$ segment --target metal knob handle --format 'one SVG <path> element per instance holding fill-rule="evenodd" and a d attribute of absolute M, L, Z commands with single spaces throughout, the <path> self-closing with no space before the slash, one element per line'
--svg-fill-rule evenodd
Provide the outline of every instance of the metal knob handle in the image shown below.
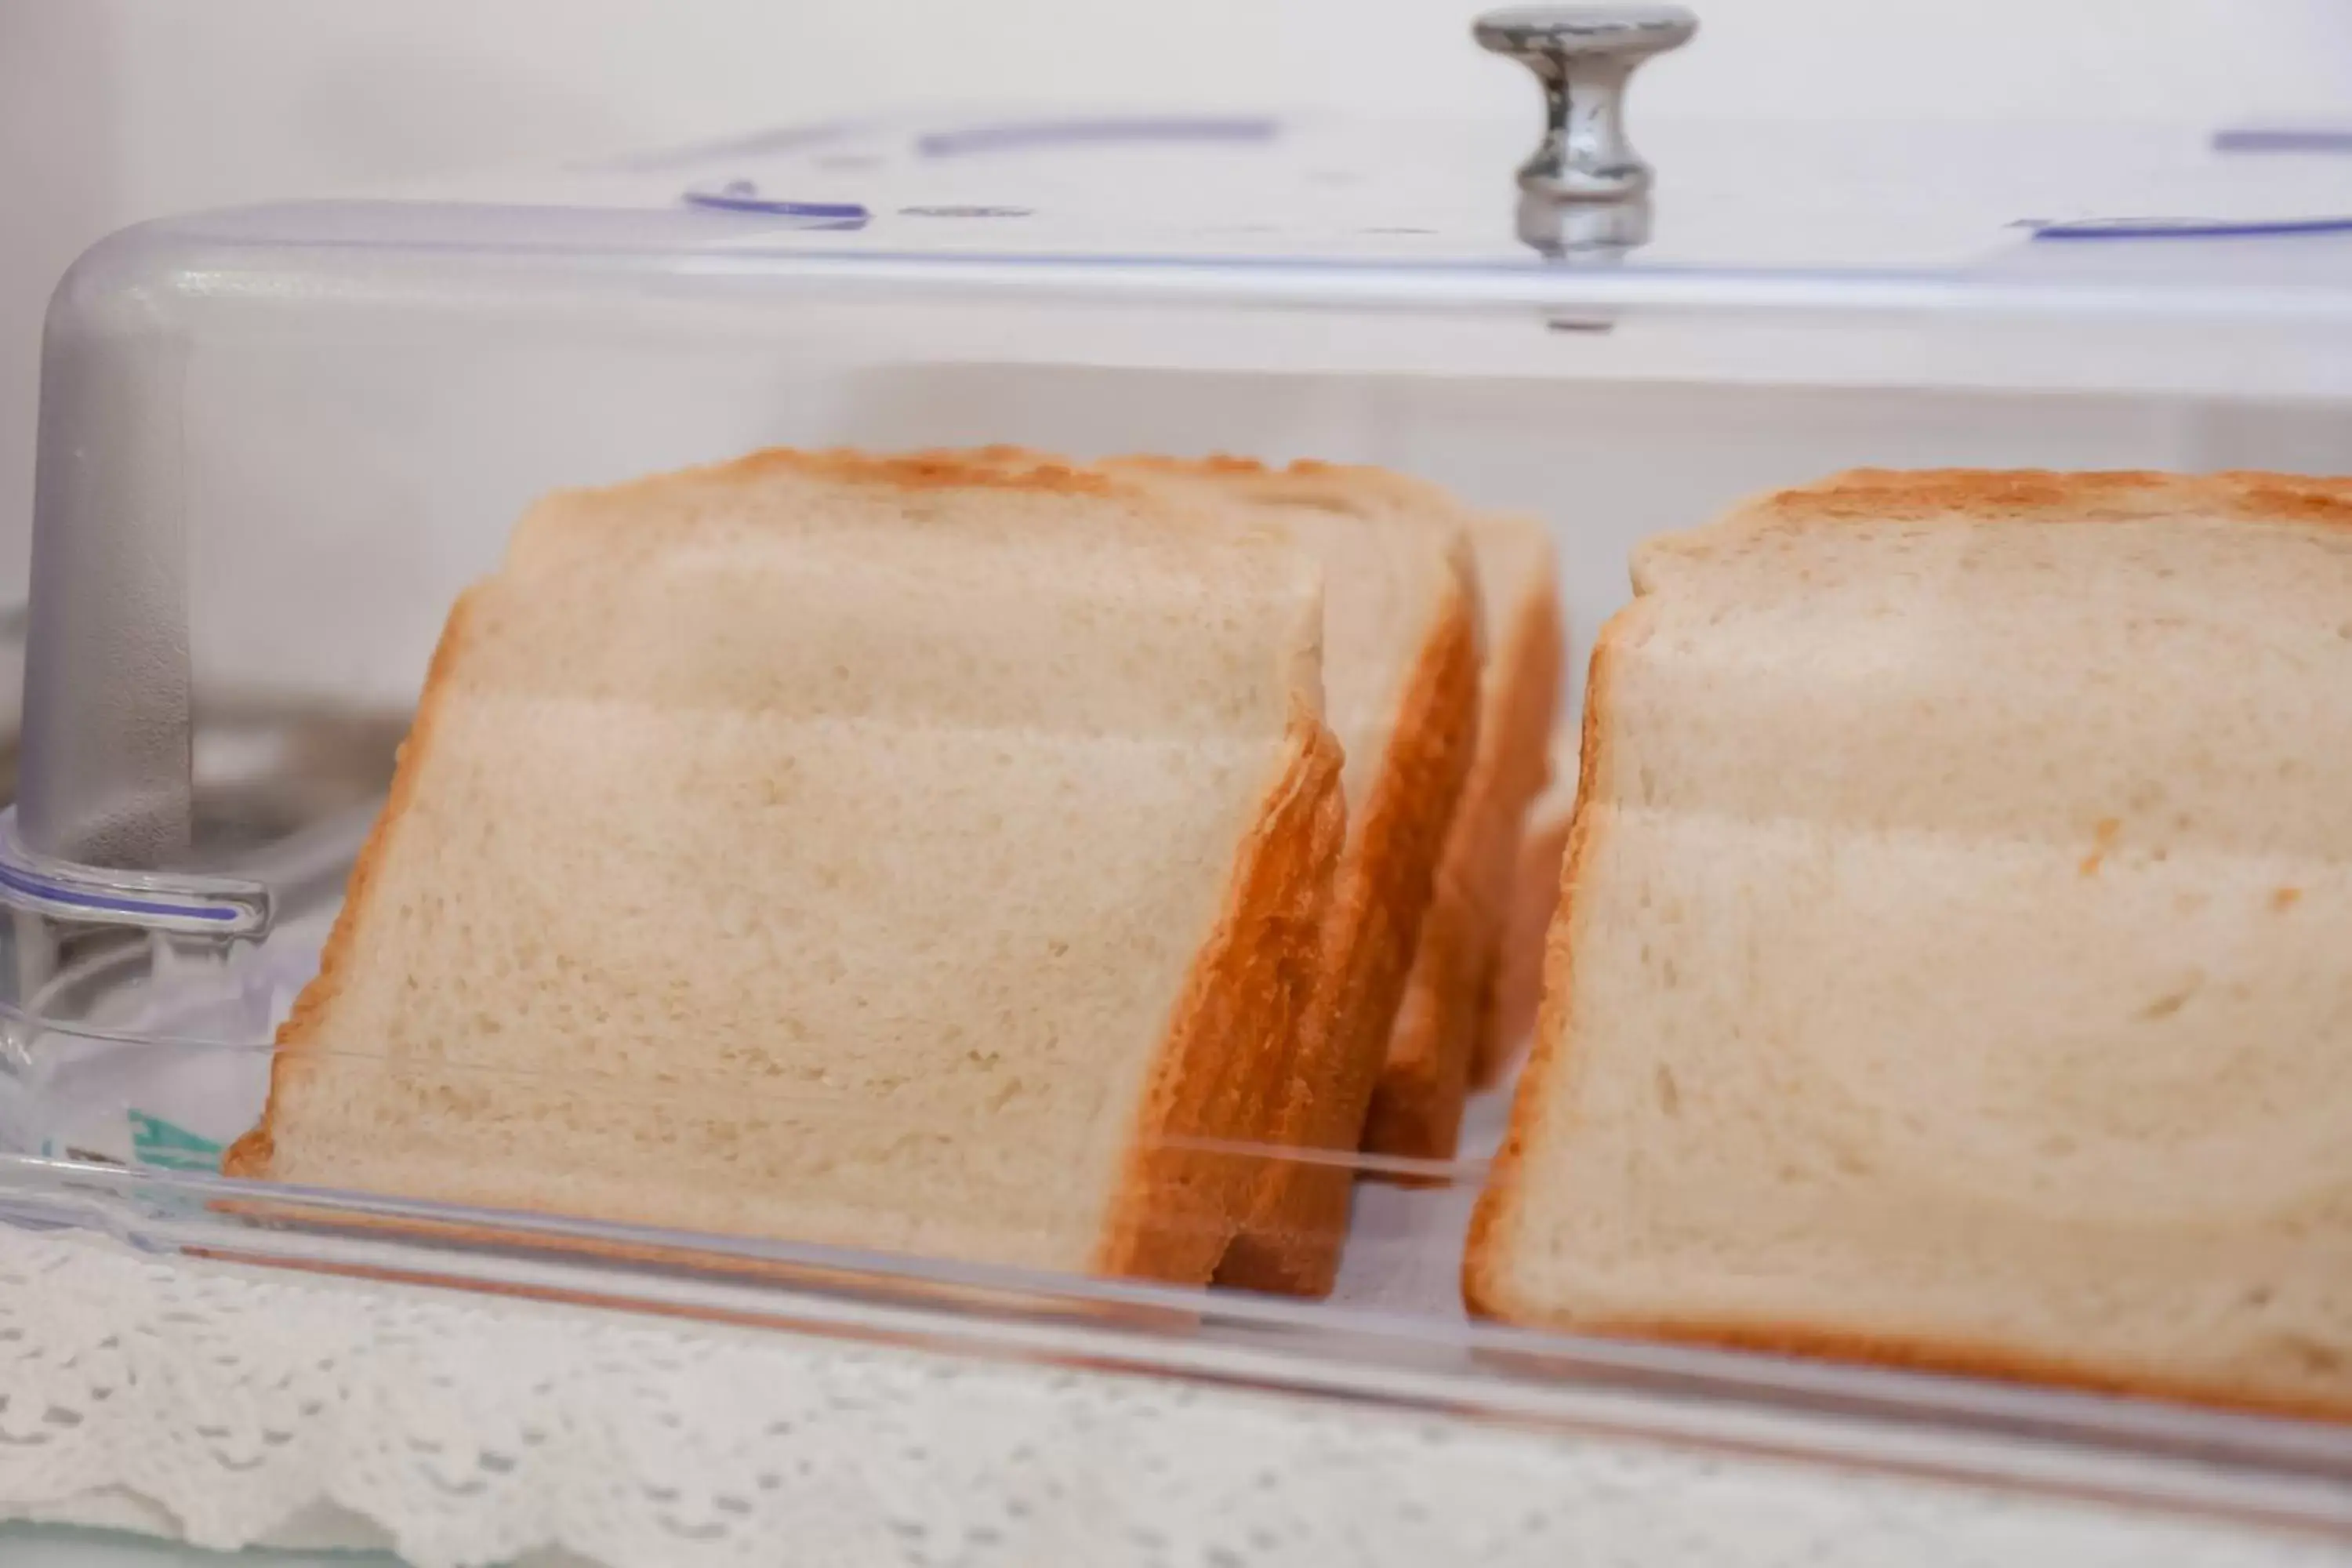
<path fill-rule="evenodd" d="M 1528 195 L 1555 202 L 1622 203 L 1640 199 L 1651 188 L 1652 169 L 1634 151 L 1625 136 L 1622 110 L 1624 91 L 1634 68 L 1650 56 L 1679 47 L 1696 34 L 1698 20 L 1692 12 L 1675 5 L 1596 5 L 1514 8 L 1486 13 L 1475 24 L 1474 36 L 1481 47 L 1526 64 L 1544 87 L 1548 121 L 1544 142 L 1518 172 L 1518 184 Z"/>

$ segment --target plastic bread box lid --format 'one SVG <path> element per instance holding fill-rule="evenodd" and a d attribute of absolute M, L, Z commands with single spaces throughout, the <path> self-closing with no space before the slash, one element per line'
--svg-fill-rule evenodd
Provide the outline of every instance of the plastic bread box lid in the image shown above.
<path fill-rule="evenodd" d="M 62 282 L 47 321 L 18 795 L 0 847 L 0 900 L 12 910 L 0 1194 L 12 1214 L 99 1226 L 173 1246 L 494 1282 L 535 1247 L 625 1300 L 660 1267 L 758 1268 L 782 1318 L 820 1300 L 897 1300 L 949 1343 L 971 1323 L 1038 1320 L 1086 1353 L 1175 1372 L 1202 1342 L 1277 1348 L 1252 1378 L 1563 1421 L 1625 1420 L 1692 1440 L 1773 1421 L 1772 1443 L 1866 1465 L 1894 1453 L 2026 1486 L 2111 1476 L 2145 1500 L 2352 1523 L 2352 1445 L 2292 1423 L 1694 1349 L 1596 1342 L 1471 1323 L 1458 1300 L 1461 1233 L 1507 1108 L 1507 1086 L 1473 1100 L 1460 1158 L 1412 1185 L 1364 1182 L 1335 1298 L 1302 1303 L 529 1215 L 462 1213 L 384 1194 L 290 1194 L 215 1173 L 267 1094 L 273 1032 L 310 974 L 453 601 L 498 565 L 513 521 L 536 497 L 781 446 L 898 451 L 1007 443 L 1078 454 L 1233 452 L 1380 463 L 1552 521 L 1569 631 L 1570 712 L 1594 630 L 1624 599 L 1628 551 L 1757 490 L 1858 465 L 2328 470 L 2352 429 L 2352 158 L 2203 130 L 1728 124 L 1633 116 L 1634 188 L 1592 195 L 1527 158 L 1540 126 L 1528 80 L 1500 63 L 1484 119 L 1406 123 L 1279 114 L 922 117 L 814 125 L 583 168 L 167 219 L 104 240 Z"/>

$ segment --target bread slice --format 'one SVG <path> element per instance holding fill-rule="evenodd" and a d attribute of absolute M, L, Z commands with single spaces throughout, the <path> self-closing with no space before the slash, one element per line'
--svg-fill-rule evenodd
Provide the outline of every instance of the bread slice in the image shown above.
<path fill-rule="evenodd" d="M 468 592 L 451 616 L 388 803 L 314 981 L 282 1033 L 265 1120 L 230 1155 L 231 1173 L 458 1203 L 1035 1267 L 1205 1281 L 1251 1195 L 1255 1166 L 1214 1146 L 1265 1135 L 1283 1058 L 1312 985 L 1344 821 L 1337 745 L 1319 718 L 1320 574 L 1297 548 L 1102 475 L 1057 466 L 770 452 L 724 466 L 547 500 L 523 519 L 500 573 Z"/>
<path fill-rule="evenodd" d="M 1480 1020 L 1478 1066 L 1486 1079 L 1473 1086 L 1482 1088 L 1503 1076 L 1526 1044 L 1535 1026 L 1541 989 L 1544 946 L 1559 902 L 1562 866 L 1576 794 L 1576 763 L 1567 737 L 1557 737 L 1551 749 L 1551 781 L 1528 810 L 1513 868 L 1496 964 Z"/>
<path fill-rule="evenodd" d="M 1481 1314 L 1579 1331 L 1682 1336 L 2352 1416 L 2352 480 L 2221 475 L 1859 472 L 1755 502 L 1716 528 L 1654 542 L 1635 557 L 1636 602 L 1608 623 L 1592 659 L 1579 803 L 1538 1038 L 1465 1258 L 1465 1296 Z"/>
<path fill-rule="evenodd" d="M 1325 1295 L 1334 1283 L 1348 1219 L 1352 1170 L 1449 825 L 1475 748 L 1480 617 L 1475 564 L 1454 506 L 1440 490 L 1382 470 L 1302 462 L 1276 471 L 1241 458 L 1187 463 L 1144 458 L 1112 465 L 1188 495 L 1208 495 L 1239 517 L 1285 530 L 1318 556 L 1327 580 L 1325 675 L 1328 717 L 1344 750 L 1349 828 L 1321 956 L 1322 977 L 1300 1037 L 1274 1141 L 1307 1157 L 1268 1160 L 1251 1214 L 1216 1274 L 1219 1283 L 1298 1295 Z"/>
<path fill-rule="evenodd" d="M 1488 1082 L 1498 1064 L 1481 1061 L 1483 1026 L 1497 969 L 1516 858 L 1527 810 L 1549 776 L 1548 751 L 1560 699 L 1563 631 L 1552 541 L 1543 524 L 1518 517 L 1475 514 L 1467 520 L 1491 638 L 1481 686 L 1477 751 L 1454 819 L 1366 1130 L 1365 1147 L 1382 1155 L 1443 1161 L 1454 1156 L 1465 1096 L 1472 1084 Z"/>

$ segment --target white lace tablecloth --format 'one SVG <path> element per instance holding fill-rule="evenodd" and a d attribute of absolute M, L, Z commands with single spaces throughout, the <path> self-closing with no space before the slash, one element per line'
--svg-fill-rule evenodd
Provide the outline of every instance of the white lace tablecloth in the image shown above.
<path fill-rule="evenodd" d="M 90 1235 L 0 1228 L 0 1516 L 124 1527 L 209 1545 L 388 1546 L 421 1568 L 509 1563 L 646 1568 L 824 1565 L 1268 1565 L 1638 1564 L 1643 1568 L 1755 1568 L 1781 1564 L 2352 1565 L 2352 1545 L 1961 1487 L 1447 1420 L 1381 1408 L 1128 1374 L 992 1361 L 587 1308 L 143 1255 Z"/>

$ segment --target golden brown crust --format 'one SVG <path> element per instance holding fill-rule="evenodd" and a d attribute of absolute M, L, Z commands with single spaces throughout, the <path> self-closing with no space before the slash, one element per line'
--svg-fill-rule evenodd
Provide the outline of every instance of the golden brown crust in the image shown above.
<path fill-rule="evenodd" d="M 1729 521 L 1752 525 L 1843 521 L 2091 521 L 2202 511 L 2240 520 L 2300 523 L 2352 524 L 2352 479 L 2248 471 L 2183 475 L 2137 470 L 2076 472 L 1967 469 L 1898 470 L 1861 468 L 1759 498 L 1735 510 Z"/>
<path fill-rule="evenodd" d="M 1139 1114 L 1134 1144 L 1094 1263 L 1096 1272 L 1184 1283 L 1206 1283 L 1244 1214 L 1257 1174 L 1255 1159 L 1203 1142 L 1244 1143 L 1268 1125 L 1286 1050 L 1311 1004 L 1323 926 L 1346 834 L 1340 744 L 1318 717 L 1303 711 L 1293 720 L 1291 757 L 1238 855 L 1228 900 L 1177 1002 Z"/>
<path fill-rule="evenodd" d="M 1492 1084 L 1508 1055 L 1486 1050 L 1487 1006 L 1521 839 L 1529 809 L 1550 781 L 1550 755 L 1564 680 L 1566 642 L 1556 584 L 1548 570 L 1541 580 L 1538 602 L 1524 626 L 1526 643 L 1514 648 L 1511 661 L 1519 677 L 1508 706 L 1502 771 L 1508 784 L 1500 804 L 1486 894 L 1485 941 L 1480 984 L 1481 1009 L 1472 1020 L 1467 1047 L 1473 1057 L 1469 1080 L 1475 1088 Z"/>
<path fill-rule="evenodd" d="M 2248 1388 L 2242 1384 L 2167 1375 L 2161 1373 L 2123 1373 L 2061 1357 L 2042 1356 L 1957 1336 L 1873 1332 L 1849 1328 L 1752 1321 L 1680 1319 L 1583 1319 L 1566 1314 L 1510 1315 L 1513 1322 L 1564 1332 L 1685 1343 L 2041 1385 L 2052 1385 L 2123 1396 L 2188 1403 L 2258 1414 L 2338 1421 L 2352 1420 L 2352 1400 Z"/>
<path fill-rule="evenodd" d="M 1240 485 L 1252 499 L 1267 503 L 1318 507 L 1352 512 L 1360 510 L 1368 496 L 1380 496 L 1391 502 L 1437 515 L 1454 510 L 1452 499 L 1435 485 L 1384 468 L 1300 459 L 1283 467 L 1271 466 L 1256 458 L 1223 454 L 1189 458 L 1144 454 L 1108 458 L 1101 467 L 1112 475 L 1137 474 L 1194 479 L 1208 478 Z M 991 448 L 1021 457 L 1033 457 L 1018 448 Z"/>
<path fill-rule="evenodd" d="M 1509 844 L 1498 840 L 1542 783 L 1542 741 L 1558 692 L 1560 633 L 1556 593 L 1547 570 L 1518 604 L 1499 664 L 1505 737 L 1495 751 L 1477 743 L 1446 817 L 1452 822 L 1426 896 L 1419 902 L 1419 931 L 1398 1004 L 1381 1009 L 1397 1021 L 1402 1051 L 1391 1042 L 1367 1117 L 1367 1145 L 1382 1153 L 1440 1159 L 1451 1157 L 1458 1128 L 1483 986 L 1495 940 L 1493 911 L 1509 871 Z M 1277 468 L 1254 458 L 1218 455 L 1192 459 L 1147 455 L 1115 458 L 1106 465 L 1117 472 L 1191 479 L 1214 479 L 1255 502 L 1358 513 L 1372 502 L 1436 516 L 1454 514 L 1454 502 L 1439 488 L 1391 470 L 1303 459 Z M 1533 735 L 1523 742 L 1515 736 L 1522 711 L 1537 711 Z M 1481 727 L 1496 716 L 1489 712 L 1472 720 Z"/>
<path fill-rule="evenodd" d="M 1541 998 L 1545 942 L 1557 906 L 1570 825 L 1569 814 L 1540 806 L 1521 837 L 1503 933 L 1481 1023 L 1479 1065 L 1492 1083 L 1507 1068 L 1516 1051 L 1531 1035 Z"/>
<path fill-rule="evenodd" d="M 1217 453 L 1196 458 L 1182 458 L 1156 454 L 1137 454 L 1118 456 L 1107 460 L 1106 467 L 1115 471 L 1123 470 L 1191 478 L 1205 475 L 1222 477 L 1257 477 L 1277 472 L 1257 458 Z"/>
<path fill-rule="evenodd" d="M 940 449 L 898 456 L 877 455 L 849 448 L 808 451 L 781 447 L 765 449 L 722 464 L 688 471 L 684 477 L 751 479 L 779 471 L 792 471 L 835 483 L 877 485 L 907 489 L 1024 489 L 1060 494 L 1105 495 L 1118 489 L 1115 479 L 1102 471 L 1054 456 L 1011 446 L 996 446 L 967 451 Z"/>
<path fill-rule="evenodd" d="M 546 553 L 545 530 L 569 539 L 584 528 L 619 531 L 625 537 L 643 538 L 639 510 L 658 496 L 667 504 L 679 491 L 728 489 L 778 474 L 793 474 L 814 481 L 915 491 L 969 489 L 1138 500 L 1139 489 L 1108 471 L 1049 454 L 1005 445 L 966 450 L 938 449 L 895 456 L 877 455 L 845 447 L 810 451 L 785 447 L 768 448 L 719 463 L 657 474 L 610 486 L 552 492 L 526 512 L 509 538 L 506 570 L 529 570 Z"/>
<path fill-rule="evenodd" d="M 1707 527 L 1646 539 L 1633 552 L 1633 572 L 1637 594 L 1651 591 L 1659 570 L 1678 560 L 1701 559 L 1755 537 L 1844 526 L 1904 525 L 1946 528 L 2054 523 L 2094 524 L 2190 518 L 2302 528 L 2352 526 L 2352 479 L 2244 470 L 2184 476 L 2143 470 L 2090 471 L 1858 468 L 1817 482 L 1754 497 Z"/>
<path fill-rule="evenodd" d="M 1547 939 L 1543 989 L 1535 1038 L 1515 1091 L 1507 1131 L 1474 1209 L 1463 1260 L 1462 1287 L 1465 1306 L 1474 1316 L 1519 1321 L 1524 1311 L 1508 1300 L 1503 1284 L 1508 1233 L 1518 1220 L 1526 1151 L 1554 1073 L 1570 1070 L 1565 1038 L 1573 963 L 1573 922 L 1578 913 L 1576 889 L 1592 837 L 1591 802 L 1607 789 L 1607 722 L 1617 651 L 1648 615 L 1648 605 L 1638 598 L 1602 626 L 1591 656 L 1581 731 L 1578 798 L 1570 821 L 1558 903 Z"/>
<path fill-rule="evenodd" d="M 1475 756 L 1451 826 L 1409 986 L 1367 1126 L 1365 1147 L 1383 1155 L 1444 1161 L 1455 1153 L 1464 1103 L 1478 1072 L 1485 1003 L 1496 967 L 1520 827 L 1528 805 L 1547 782 L 1549 741 L 1559 696 L 1563 637 L 1555 584 L 1548 569 L 1527 584 L 1490 668 L 1497 696 L 1482 718 Z"/>
<path fill-rule="evenodd" d="M 2235 491 L 2233 511 L 2240 517 L 2256 521 L 2336 525 L 2352 524 L 2352 480 L 2329 480 L 2234 471 L 2210 477 L 2214 482 L 2230 484 Z"/>
<path fill-rule="evenodd" d="M 1519 863 L 1519 849 L 1529 810 L 1551 781 L 1551 751 L 1565 679 L 1567 638 L 1549 551 L 1545 569 L 1536 586 L 1531 616 L 1521 625 L 1527 642 L 1513 646 L 1507 659 L 1519 679 L 1507 702 L 1501 770 L 1509 784 L 1500 801 L 1485 899 L 1484 934 L 1475 989 L 1475 1008 L 1469 1020 L 1467 1088 L 1490 1088 L 1508 1063 L 1515 1038 L 1490 1047 L 1491 1020 L 1504 936 Z"/>
<path fill-rule="evenodd" d="M 436 736 L 442 706 L 452 685 L 456 665 L 465 645 L 479 588 L 466 590 L 453 606 L 432 659 L 411 731 L 399 749 L 386 801 L 358 856 L 346 884 L 344 899 L 321 952 L 319 971 L 299 994 L 275 1037 L 269 1091 L 257 1124 L 232 1143 L 223 1157 L 223 1174 L 267 1180 L 274 1170 L 274 1121 L 293 1079 L 303 1071 L 323 1020 L 341 990 L 361 941 L 361 928 L 372 910 L 371 890 L 399 824 L 404 821 Z"/>
<path fill-rule="evenodd" d="M 1451 814 L 1475 749 L 1479 662 L 1473 588 L 1457 577 L 1406 688 L 1387 765 L 1373 785 L 1336 895 L 1316 997 L 1300 1034 L 1271 1141 L 1281 1147 L 1351 1154 L 1358 1150 Z M 1352 1169 L 1276 1158 L 1260 1174 L 1249 1217 L 1216 1270 L 1218 1283 L 1297 1295 L 1327 1295 L 1334 1281 L 1347 1223 Z"/>

